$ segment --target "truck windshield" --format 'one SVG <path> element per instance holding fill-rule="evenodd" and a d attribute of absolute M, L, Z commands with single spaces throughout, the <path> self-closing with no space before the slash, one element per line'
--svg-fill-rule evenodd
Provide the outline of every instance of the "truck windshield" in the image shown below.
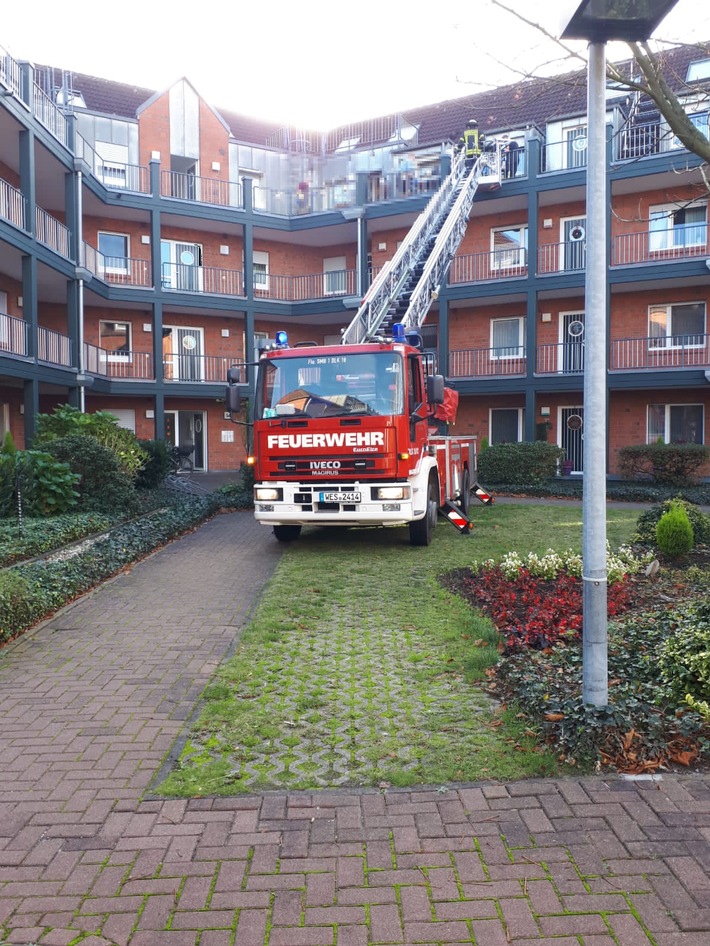
<path fill-rule="evenodd" d="M 259 367 L 257 386 L 256 418 L 266 418 L 297 414 L 311 417 L 357 415 L 389 415 L 402 413 L 404 405 L 403 386 L 403 360 L 399 353 L 388 351 L 381 352 L 280 357 L 262 361 Z"/>

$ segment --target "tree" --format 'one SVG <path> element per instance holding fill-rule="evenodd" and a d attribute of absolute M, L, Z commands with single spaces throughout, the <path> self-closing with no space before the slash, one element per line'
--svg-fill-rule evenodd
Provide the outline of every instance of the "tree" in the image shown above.
<path fill-rule="evenodd" d="M 615 86 L 648 96 L 654 103 L 671 130 L 687 150 L 701 157 L 706 164 L 710 164 L 710 139 L 693 122 L 682 100 L 685 95 L 702 98 L 710 103 L 710 93 L 708 89 L 689 84 L 684 77 L 668 73 L 665 67 L 665 58 L 663 48 L 652 49 L 649 41 L 627 43 L 636 69 L 629 70 L 629 63 L 621 64 L 611 62 L 607 63 L 607 76 Z M 584 61 L 583 56 L 565 43 L 538 22 L 528 18 L 501 0 L 488 0 L 492 5 L 506 12 L 542 35 L 562 53 L 565 59 Z M 710 44 L 698 44 L 698 59 L 710 57 Z M 710 185 L 705 166 L 702 170 L 706 184 Z"/>

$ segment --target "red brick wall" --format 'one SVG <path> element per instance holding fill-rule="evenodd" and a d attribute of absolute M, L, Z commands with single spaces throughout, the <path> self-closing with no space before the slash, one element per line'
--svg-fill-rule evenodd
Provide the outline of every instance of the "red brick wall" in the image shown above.
<path fill-rule="evenodd" d="M 145 166 L 149 165 L 152 151 L 160 151 L 161 169 L 170 169 L 170 126 L 169 93 L 165 92 L 141 112 L 138 117 L 139 137 L 139 164 Z"/>

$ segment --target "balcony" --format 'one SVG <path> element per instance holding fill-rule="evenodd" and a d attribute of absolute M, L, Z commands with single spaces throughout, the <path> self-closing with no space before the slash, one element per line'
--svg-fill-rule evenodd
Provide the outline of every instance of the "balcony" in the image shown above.
<path fill-rule="evenodd" d="M 0 313 L 0 354 L 9 354 L 27 357 L 28 351 L 28 325 L 24 320 L 13 317 L 6 314 Z"/>
<path fill-rule="evenodd" d="M 124 191 L 131 191 L 146 194 L 150 194 L 150 176 L 148 167 L 112 161 L 108 162 L 101 158 L 92 146 L 77 132 L 75 150 L 77 157 L 81 158 L 88 164 L 96 178 L 108 188 Z"/>
<path fill-rule="evenodd" d="M 703 223 L 686 225 L 672 229 L 653 232 L 646 231 L 618 235 L 612 239 L 611 266 L 622 266 L 643 263 L 656 263 L 669 262 L 700 257 L 705 258 L 710 254 L 707 237 L 707 225 Z"/>
<path fill-rule="evenodd" d="M 584 271 L 586 264 L 586 240 L 581 240 L 539 245 L 538 250 L 538 275 L 559 274 L 565 272 L 575 272 Z"/>
<path fill-rule="evenodd" d="M 585 347 L 583 341 L 571 341 L 562 343 L 544 344 L 537 346 L 536 357 L 536 375 L 571 375 L 582 374 L 584 370 L 584 363 Z"/>
<path fill-rule="evenodd" d="M 620 162 L 665 153 L 682 148 L 674 134 L 657 119 L 657 121 L 628 125 L 615 135 L 613 143 L 613 159 Z"/>
<path fill-rule="evenodd" d="M 66 259 L 70 259 L 70 233 L 67 227 L 48 213 L 36 206 L 36 240 Z"/>
<path fill-rule="evenodd" d="M 44 127 L 66 147 L 68 142 L 67 127 L 67 121 L 65 117 L 55 104 L 37 83 L 33 82 L 32 110 L 35 117 Z"/>
<path fill-rule="evenodd" d="M 227 207 L 243 207 L 243 200 L 242 187 L 240 183 L 202 177 L 184 172 L 171 171 L 163 170 L 161 174 L 161 196 L 182 200 Z"/>
<path fill-rule="evenodd" d="M 333 297 L 340 297 L 356 294 L 357 274 L 355 270 L 342 270 L 325 273 L 297 276 L 278 275 L 254 272 L 254 298 L 288 302 L 298 302 Z"/>
<path fill-rule="evenodd" d="M 16 188 L 3 179 L 0 179 L 0 217 L 11 224 L 20 229 L 26 230 L 26 200 L 19 189 Z"/>
<path fill-rule="evenodd" d="M 452 261 L 449 273 L 449 284 L 461 284 L 495 280 L 518 279 L 528 276 L 527 251 L 522 249 L 500 252 L 490 252 L 470 254 L 455 257 Z"/>
<path fill-rule="evenodd" d="M 84 343 L 84 369 L 86 373 L 117 380 L 154 380 L 153 357 L 152 352 L 124 351 L 112 351 L 104 349 L 89 343 Z"/>
<path fill-rule="evenodd" d="M 524 377 L 526 373 L 526 361 L 525 350 L 521 347 L 507 349 L 494 348 L 454 350 L 449 353 L 449 373 L 447 377 L 461 379 L 467 378 L 514 377 Z"/>
<path fill-rule="evenodd" d="M 176 353 L 164 355 L 163 367 L 164 381 L 169 382 L 226 384 L 228 368 L 237 360 L 239 356 L 214 356 Z"/>
<path fill-rule="evenodd" d="M 259 185 L 253 187 L 253 206 L 255 211 L 261 211 L 280 216 L 291 216 L 305 214 L 331 212 L 337 210 L 356 206 L 356 185 L 354 180 L 344 180 L 319 186 L 311 186 L 294 190 L 274 189 Z"/>
<path fill-rule="evenodd" d="M 14 93 L 19 98 L 21 98 L 22 88 L 22 73 L 19 63 L 0 45 L 0 82 Z"/>
<path fill-rule="evenodd" d="M 672 369 L 710 368 L 710 334 L 693 334 L 662 337 L 642 337 L 611 340 L 609 371 L 647 370 L 658 371 Z"/>
<path fill-rule="evenodd" d="M 71 340 L 68 336 L 46 328 L 39 326 L 37 330 L 37 360 L 56 366 L 72 368 Z"/>
<path fill-rule="evenodd" d="M 152 287 L 151 266 L 150 260 L 143 260 L 119 257 L 107 257 L 89 244 L 84 241 L 82 263 L 84 267 L 107 284 L 127 287 L 146 288 Z"/>
<path fill-rule="evenodd" d="M 161 267 L 162 279 L 162 288 L 167 291 L 240 296 L 245 296 L 244 288 L 243 275 L 241 271 L 174 263 L 163 262 Z"/>

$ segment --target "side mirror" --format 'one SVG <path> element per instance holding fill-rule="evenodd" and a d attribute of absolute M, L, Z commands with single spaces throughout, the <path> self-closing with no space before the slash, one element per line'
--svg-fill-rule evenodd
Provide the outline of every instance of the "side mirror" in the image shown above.
<path fill-rule="evenodd" d="M 243 365 L 231 365 L 227 371 L 227 381 L 229 385 L 234 385 L 243 382 Z"/>
<path fill-rule="evenodd" d="M 444 379 L 443 375 L 427 375 L 426 380 L 426 385 L 427 399 L 430 405 L 438 405 L 444 403 Z"/>
<path fill-rule="evenodd" d="M 225 408 L 231 413 L 239 413 L 241 410 L 241 393 L 239 387 L 234 384 L 230 384 L 225 390 Z"/>

